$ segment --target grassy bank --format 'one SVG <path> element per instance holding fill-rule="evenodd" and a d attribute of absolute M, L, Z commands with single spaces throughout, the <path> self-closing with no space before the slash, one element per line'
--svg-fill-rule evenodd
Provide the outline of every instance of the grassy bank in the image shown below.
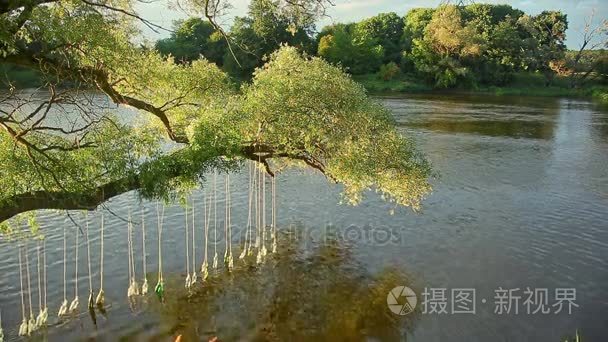
<path fill-rule="evenodd" d="M 555 78 L 550 86 L 546 86 L 544 78 L 540 75 L 523 73 L 515 75 L 512 82 L 504 86 L 476 86 L 468 88 L 436 89 L 430 85 L 421 80 L 416 79 L 410 75 L 401 75 L 389 80 L 384 80 L 378 74 L 356 75 L 352 78 L 359 82 L 371 93 L 410 93 L 433 92 L 460 92 L 476 94 L 488 94 L 500 96 L 526 96 L 549 97 L 574 97 L 589 98 L 606 103 L 608 103 L 608 85 L 596 83 L 590 83 L 581 88 L 571 88 L 569 85 L 569 80 L 565 78 Z"/>

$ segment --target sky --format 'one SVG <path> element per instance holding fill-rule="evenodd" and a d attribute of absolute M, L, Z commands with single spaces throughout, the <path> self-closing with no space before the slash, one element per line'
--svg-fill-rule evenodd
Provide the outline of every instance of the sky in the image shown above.
<path fill-rule="evenodd" d="M 608 0 L 518 0 L 514 1 L 486 0 L 474 2 L 481 3 L 508 4 L 529 14 L 535 15 L 544 10 L 559 10 L 568 15 L 569 25 L 566 43 L 570 49 L 576 49 L 581 45 L 582 33 L 586 21 L 594 11 L 594 19 L 596 23 L 608 18 Z M 324 26 L 332 23 L 357 21 L 380 13 L 395 12 L 401 16 L 413 8 L 422 7 L 435 7 L 442 1 L 434 0 L 334 0 L 335 6 L 328 10 L 329 18 L 321 19 L 317 25 L 319 29 Z M 170 28 L 173 20 L 185 18 L 186 14 L 178 10 L 168 9 L 164 1 L 149 3 L 140 3 L 137 7 L 138 13 L 148 20 L 164 27 Z M 246 15 L 248 0 L 231 0 L 233 7 L 222 20 L 224 26 L 229 27 L 232 17 Z M 144 29 L 144 34 L 148 39 L 153 40 L 169 36 L 168 31 L 155 33 L 148 29 Z"/>

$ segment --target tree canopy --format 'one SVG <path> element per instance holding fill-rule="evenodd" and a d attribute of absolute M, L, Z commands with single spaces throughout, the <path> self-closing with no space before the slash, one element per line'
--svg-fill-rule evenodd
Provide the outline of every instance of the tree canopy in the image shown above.
<path fill-rule="evenodd" d="M 440 88 L 479 84 L 502 85 L 510 81 L 516 71 L 527 71 L 544 73 L 549 83 L 554 73 L 551 64 L 564 59 L 566 50 L 564 44 L 565 34 L 568 24 L 566 15 L 557 11 L 545 11 L 533 17 L 508 5 L 472 4 L 467 6 L 443 5 L 436 8 L 414 8 L 401 18 L 395 13 L 385 13 L 358 22 L 345 25 L 338 24 L 319 33 L 319 55 L 334 63 L 342 63 L 352 74 L 363 74 L 379 71 L 382 63 L 385 70 L 389 63 L 395 63 L 403 70 Z"/>
<path fill-rule="evenodd" d="M 422 199 L 429 191 L 430 166 L 411 141 L 398 133 L 388 111 L 368 97 L 365 90 L 340 69 L 319 58 L 306 56 L 294 47 L 284 46 L 271 54 L 269 60 L 254 72 L 251 82 L 237 88 L 226 74 L 202 51 L 203 58 L 184 63 L 171 56 L 167 57 L 146 45 L 142 46 L 137 22 L 155 26 L 135 13 L 131 2 L 75 0 L 3 2 L 0 8 L 0 61 L 40 71 L 44 76 L 46 91 L 29 96 L 13 88 L 0 99 L 0 188 L 0 223 L 20 213 L 38 209 L 92 209 L 112 197 L 136 189 L 143 197 L 169 199 L 180 191 L 192 189 L 210 169 L 233 170 L 245 159 L 257 160 L 271 174 L 284 165 L 309 167 L 344 185 L 344 194 L 351 203 L 357 203 L 365 190 L 375 188 L 397 204 L 418 208 Z M 286 17 L 293 28 L 302 29 L 329 4 L 320 0 L 273 1 L 274 12 Z M 198 29 L 206 36 L 211 30 L 206 24 L 192 20 L 180 24 L 173 39 Z M 216 31 L 224 35 L 214 21 L 214 3 L 204 1 L 196 4 Z M 136 110 L 132 116 L 99 100 L 100 92 L 115 104 Z"/>
<path fill-rule="evenodd" d="M 235 44 L 245 48 L 228 51 L 228 45 L 222 45 L 225 53 L 222 61 L 208 57 L 216 54 L 216 46 L 205 43 L 212 34 L 203 32 L 200 38 L 188 38 L 183 42 L 173 37 L 158 43 L 157 48 L 165 54 L 170 53 L 178 59 L 194 45 L 201 50 L 196 52 L 215 62 L 231 75 L 240 79 L 249 79 L 254 69 L 264 64 L 264 59 L 284 42 L 310 54 L 315 53 L 353 75 L 376 74 L 383 79 L 395 73 L 411 79 L 422 80 L 437 88 L 486 85 L 502 86 L 511 82 L 517 73 L 537 73 L 546 79 L 546 84 L 551 85 L 555 73 L 570 73 L 573 86 L 588 78 L 595 70 L 601 70 L 602 57 L 591 53 L 586 55 L 594 58 L 579 78 L 575 69 L 582 70 L 581 57 L 568 61 L 564 41 L 568 23 L 566 15 L 558 11 L 544 11 L 537 15 L 529 15 L 509 5 L 473 4 L 465 6 L 443 5 L 433 8 L 414 8 L 402 17 L 395 13 L 382 13 L 358 22 L 326 26 L 315 34 L 314 24 L 308 20 L 308 26 L 295 28 L 292 21 L 279 8 L 278 3 L 268 0 L 253 0 L 247 16 L 236 19 L 228 34 Z M 600 28 L 585 28 L 587 38 L 605 34 L 605 20 Z M 587 40 L 582 49 L 595 47 Z"/>

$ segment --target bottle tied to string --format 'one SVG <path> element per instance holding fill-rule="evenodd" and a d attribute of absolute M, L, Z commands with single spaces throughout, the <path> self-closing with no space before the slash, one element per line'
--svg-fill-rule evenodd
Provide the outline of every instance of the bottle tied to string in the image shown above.
<path fill-rule="evenodd" d="M 68 311 L 67 290 L 67 241 L 66 228 L 64 225 L 63 230 L 63 256 L 64 260 L 63 265 L 63 299 L 62 303 L 58 312 L 58 318 L 66 315 Z"/>
<path fill-rule="evenodd" d="M 213 268 L 216 269 L 218 268 L 218 263 L 217 242 L 217 184 L 216 186 L 217 180 L 217 171 L 214 172 L 213 188 L 213 192 L 214 218 L 214 249 Z"/>
<path fill-rule="evenodd" d="M 192 286 L 197 282 L 198 278 L 196 270 L 196 233 L 195 235 L 196 230 L 195 209 L 195 205 L 194 196 L 191 197 L 192 213 L 192 267 L 191 286 Z"/>
<path fill-rule="evenodd" d="M 78 265 L 79 239 L 79 235 L 78 226 L 77 228 L 76 234 L 75 253 L 75 286 L 74 288 L 75 296 L 69 307 L 69 312 L 74 313 L 78 310 L 79 305 L 78 288 Z"/>
<path fill-rule="evenodd" d="M 131 220 L 131 216 L 129 213 L 128 227 L 127 231 L 128 235 L 128 251 L 129 273 L 129 285 L 127 293 L 129 298 L 139 295 L 139 288 L 138 284 L 136 280 L 135 269 L 134 257 L 133 238 L 133 225 Z"/>
<path fill-rule="evenodd" d="M 154 290 L 156 294 L 161 302 L 164 300 L 164 286 L 162 268 L 162 233 L 163 227 L 164 209 L 163 205 L 162 213 L 157 203 L 157 218 L 158 240 L 158 259 L 159 257 L 158 265 L 159 269 L 158 270 L 158 280 Z"/>
<path fill-rule="evenodd" d="M 100 239 L 100 289 L 96 298 L 96 305 L 101 308 L 103 308 L 105 301 L 105 294 L 103 288 L 103 282 L 104 260 L 104 217 L 103 212 L 101 216 Z"/>
<path fill-rule="evenodd" d="M 230 183 L 230 179 L 229 174 L 226 174 L 225 181 L 225 235 L 226 243 L 225 262 L 227 266 L 228 271 L 231 271 L 233 269 L 234 263 L 232 252 L 232 248 L 231 235 L 232 237 L 231 228 L 231 204 Z"/>
<path fill-rule="evenodd" d="M 46 269 L 44 276 L 44 291 L 45 303 L 43 307 L 43 289 L 41 273 L 42 273 L 41 268 L 42 259 L 41 256 L 42 242 L 39 242 L 37 249 L 37 270 L 38 288 L 38 292 L 39 312 L 36 318 L 36 322 L 35 324 L 38 329 L 46 325 L 47 316 L 46 311 Z M 46 266 L 46 259 L 44 262 L 44 269 Z"/>
<path fill-rule="evenodd" d="M 2 320 L 1 309 L 0 311 L 0 342 L 3 342 L 4 340 L 4 334 L 2 326 Z"/>
<path fill-rule="evenodd" d="M 41 316 L 41 323 L 44 327 L 47 323 L 48 321 L 48 317 L 47 294 L 47 284 L 48 286 L 47 277 L 47 273 L 46 250 L 46 240 L 47 239 L 43 240 L 43 281 L 44 293 L 43 308 Z"/>
<path fill-rule="evenodd" d="M 37 328 L 36 323 L 33 312 L 32 299 L 31 282 L 30 275 L 28 250 L 27 249 L 27 244 L 26 246 L 25 256 L 26 266 L 27 280 L 28 290 L 30 318 L 29 318 L 27 327 L 28 331 L 28 335 L 32 334 Z"/>
<path fill-rule="evenodd" d="M 204 193 L 203 196 L 204 208 L 203 206 L 204 214 L 204 233 L 205 237 L 204 254 L 204 258 L 203 262 L 201 266 L 201 273 L 202 281 L 206 281 L 208 277 L 209 273 L 208 254 L 209 227 L 210 223 L 211 198 L 211 194 L 212 193 L 208 192 L 206 198 Z"/>
<path fill-rule="evenodd" d="M 93 291 L 92 279 L 91 262 L 90 245 L 89 226 L 88 215 L 87 213 L 86 220 L 86 234 L 87 256 L 88 278 L 89 284 L 89 288 L 88 307 L 90 311 L 94 308 L 95 300 L 94 292 Z"/>
<path fill-rule="evenodd" d="M 147 265 L 146 244 L 145 221 L 144 212 L 144 208 L 142 207 L 141 219 L 142 231 L 142 248 L 143 270 L 143 281 L 141 289 L 141 293 L 143 296 L 147 295 L 149 288 L 149 286 L 147 278 Z"/>
<path fill-rule="evenodd" d="M 190 243 L 189 241 L 188 208 L 187 203 L 187 199 L 186 201 L 186 206 L 184 211 L 185 219 L 185 235 L 186 257 L 186 272 L 185 287 L 186 289 L 190 289 L 191 285 L 191 278 L 189 266 L 190 265 L 189 248 Z"/>
<path fill-rule="evenodd" d="M 29 334 L 28 329 L 28 322 L 26 317 L 25 306 L 25 293 L 23 281 L 23 264 L 22 251 L 22 247 L 19 247 L 19 265 L 20 281 L 21 295 L 22 317 L 22 322 L 19 328 L 19 336 L 26 336 Z"/>
<path fill-rule="evenodd" d="M 239 254 L 239 259 L 242 260 L 248 255 L 250 254 L 251 240 L 251 235 L 252 213 L 252 183 L 253 179 L 252 172 L 252 163 L 250 160 L 248 163 L 248 213 L 247 223 L 245 233 L 245 239 L 243 247 L 240 256 Z"/>

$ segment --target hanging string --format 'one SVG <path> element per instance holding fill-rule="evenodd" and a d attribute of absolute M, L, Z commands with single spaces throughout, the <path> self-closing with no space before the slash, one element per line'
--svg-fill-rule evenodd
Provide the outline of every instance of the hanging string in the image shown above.
<path fill-rule="evenodd" d="M 191 196 L 192 214 L 192 266 L 191 287 L 195 284 L 198 279 L 196 269 L 196 236 L 195 232 L 196 228 L 195 221 L 195 207 L 194 196 Z"/>
<path fill-rule="evenodd" d="M 67 291 L 67 241 L 66 228 L 64 225 L 63 234 L 63 254 L 64 259 L 63 266 L 63 301 L 58 312 L 59 317 L 66 315 L 68 310 Z"/>
<path fill-rule="evenodd" d="M 211 202 L 211 193 L 208 191 L 205 198 L 205 193 L 203 193 L 204 211 L 204 233 L 205 237 L 204 254 L 204 259 L 203 263 L 201 267 L 202 280 L 205 282 L 209 274 L 208 269 L 209 266 L 208 261 L 208 247 L 209 233 Z"/>
<path fill-rule="evenodd" d="M 30 276 L 29 260 L 27 244 L 26 242 L 25 258 L 26 266 L 27 282 L 28 290 L 29 304 L 30 318 L 28 322 L 28 336 L 36 330 L 36 320 L 34 319 L 32 301 L 32 294 Z"/>
<path fill-rule="evenodd" d="M 128 290 L 128 298 L 139 295 L 139 288 L 138 284 L 136 280 L 136 272 L 134 259 L 135 259 L 134 255 L 133 238 L 133 226 L 131 216 L 129 213 L 128 226 L 128 240 L 129 250 L 130 276 L 130 284 Z"/>
<path fill-rule="evenodd" d="M 239 255 L 239 259 L 243 260 L 248 253 L 249 255 L 250 244 L 251 246 L 250 233 L 251 229 L 252 211 L 252 205 L 251 201 L 252 191 L 252 184 L 251 186 L 252 178 L 252 171 L 251 160 L 248 163 L 248 213 L 247 224 L 245 234 L 245 240 L 241 254 Z"/>
<path fill-rule="evenodd" d="M 88 277 L 89 283 L 89 289 L 88 308 L 93 310 L 94 306 L 94 298 L 95 300 L 92 281 L 91 261 L 90 246 L 89 226 L 88 213 L 86 215 L 86 234 L 87 256 Z"/>
<path fill-rule="evenodd" d="M 78 291 L 78 263 L 79 239 L 79 235 L 78 226 L 77 229 L 76 234 L 75 255 L 75 284 L 74 291 L 75 295 L 74 299 L 71 303 L 69 309 L 70 312 L 75 312 L 78 308 L 79 304 Z"/>
<path fill-rule="evenodd" d="M 228 225 L 229 205 L 228 198 L 228 174 L 226 174 L 224 178 L 224 193 L 225 191 L 224 198 L 224 204 L 225 202 L 224 211 L 224 226 L 225 242 L 224 259 L 224 263 L 228 264 L 228 249 L 229 241 L 228 243 L 229 238 Z"/>
<path fill-rule="evenodd" d="M 37 269 L 38 291 L 38 296 L 39 312 L 37 317 L 36 318 L 36 324 L 35 322 L 36 327 L 41 327 L 42 325 L 42 296 L 41 275 L 41 242 L 38 242 L 37 251 Z"/>
<path fill-rule="evenodd" d="M 225 193 L 226 191 L 225 200 L 225 225 L 226 243 L 225 262 L 229 271 L 232 270 L 234 263 L 232 252 L 232 247 L 231 238 L 232 234 L 231 227 L 231 205 L 230 182 L 230 175 L 226 173 L 225 182 Z"/>
<path fill-rule="evenodd" d="M 129 218 L 127 224 L 127 230 L 128 264 L 128 277 L 127 281 L 128 285 L 127 295 L 128 299 L 134 295 L 133 290 L 132 283 L 133 275 L 132 266 L 131 255 L 132 257 L 131 248 L 132 248 L 131 243 L 131 218 L 129 213 Z"/>
<path fill-rule="evenodd" d="M 20 245 L 19 250 L 19 268 L 20 280 L 21 294 L 22 316 L 22 322 L 19 328 L 19 336 L 24 336 L 28 335 L 28 324 L 25 311 L 24 285 L 23 282 L 23 273 L 22 248 Z"/>
<path fill-rule="evenodd" d="M 258 251 L 260 247 L 260 241 L 261 237 L 259 227 L 260 214 L 259 213 L 259 197 L 258 199 L 259 193 L 258 189 L 259 179 L 259 174 L 258 176 L 259 171 L 256 163 L 253 167 L 254 171 L 253 174 L 254 178 L 253 183 L 253 196 L 255 204 L 254 206 L 255 214 L 255 224 L 256 234 L 255 247 Z"/>
<path fill-rule="evenodd" d="M 186 255 L 186 259 L 185 259 L 187 274 L 185 282 L 185 289 L 189 289 L 191 285 L 190 267 L 189 248 L 190 243 L 189 240 L 189 228 L 188 223 L 189 225 L 188 216 L 188 207 L 187 200 L 186 198 L 185 217 L 185 237 Z"/>
<path fill-rule="evenodd" d="M 3 342 L 4 340 L 4 334 L 2 326 L 2 322 L 1 309 L 0 311 L 0 342 Z"/>
<path fill-rule="evenodd" d="M 142 236 L 142 243 L 143 275 L 143 282 L 141 290 L 141 294 L 145 296 L 148 292 L 149 288 L 149 286 L 147 278 L 147 265 L 146 244 L 145 221 L 144 211 L 144 207 L 142 207 L 141 214 Z"/>
<path fill-rule="evenodd" d="M 100 289 L 96 299 L 96 303 L 98 307 L 102 307 L 105 303 L 105 296 L 103 288 L 103 278 L 104 264 L 104 216 L 102 211 L 101 217 L 100 240 Z"/>
<path fill-rule="evenodd" d="M 262 172 L 262 214 L 263 212 L 262 219 L 262 226 L 265 231 L 267 226 L 266 223 L 266 175 L 266 171 Z"/>
<path fill-rule="evenodd" d="M 271 179 L 272 190 L 272 200 L 271 204 L 272 208 L 272 217 L 271 221 L 272 227 L 272 253 L 276 253 L 277 251 L 277 232 L 276 209 L 276 177 L 273 176 Z"/>
<path fill-rule="evenodd" d="M 218 268 L 218 264 L 217 243 L 217 171 L 218 170 L 214 171 L 213 186 L 213 193 L 214 223 L 214 251 L 213 268 L 216 269 Z"/>
<path fill-rule="evenodd" d="M 260 181 L 260 171 L 256 163 L 255 168 L 255 182 L 254 186 L 255 190 L 255 199 L 256 205 L 255 203 L 256 219 L 256 242 L 255 247 L 256 245 L 257 253 L 256 261 L 259 265 L 263 260 L 263 255 L 262 257 L 261 247 L 263 244 L 261 229 L 261 217 L 260 186 L 261 188 Z"/>
<path fill-rule="evenodd" d="M 162 302 L 164 298 L 164 285 L 162 269 L 162 236 L 164 213 L 165 208 L 164 205 L 161 212 L 160 206 L 157 202 L 157 220 L 158 242 L 158 281 L 154 291 L 157 295 L 160 301 Z"/>
<path fill-rule="evenodd" d="M 258 185 L 256 189 L 257 191 L 257 220 L 259 240 L 260 245 L 258 249 L 258 252 L 256 260 L 258 264 L 262 263 L 266 255 L 265 238 L 264 217 L 264 209 L 263 196 L 264 184 L 263 173 L 260 167 L 258 166 Z M 261 164 L 261 157 L 258 153 L 258 165 L 262 165 Z"/>
<path fill-rule="evenodd" d="M 46 239 L 43 239 L 43 277 L 44 295 L 43 306 L 41 322 L 42 325 L 46 325 L 48 318 L 47 294 L 47 272 L 46 251 Z"/>
<path fill-rule="evenodd" d="M 130 232 L 129 234 L 131 246 L 131 260 L 132 278 L 132 282 L 133 291 L 134 295 L 139 295 L 140 293 L 138 284 L 136 280 L 136 275 L 135 256 L 135 252 L 133 239 L 134 233 L 134 226 L 132 220 L 130 220 Z"/>
<path fill-rule="evenodd" d="M 266 171 L 261 169 L 262 185 L 262 196 L 261 194 L 262 203 L 261 207 L 262 213 L 262 218 L 261 216 L 262 224 L 261 223 L 262 230 L 262 257 L 266 257 L 267 253 L 266 242 L 266 233 L 267 229 L 266 224 Z"/>

